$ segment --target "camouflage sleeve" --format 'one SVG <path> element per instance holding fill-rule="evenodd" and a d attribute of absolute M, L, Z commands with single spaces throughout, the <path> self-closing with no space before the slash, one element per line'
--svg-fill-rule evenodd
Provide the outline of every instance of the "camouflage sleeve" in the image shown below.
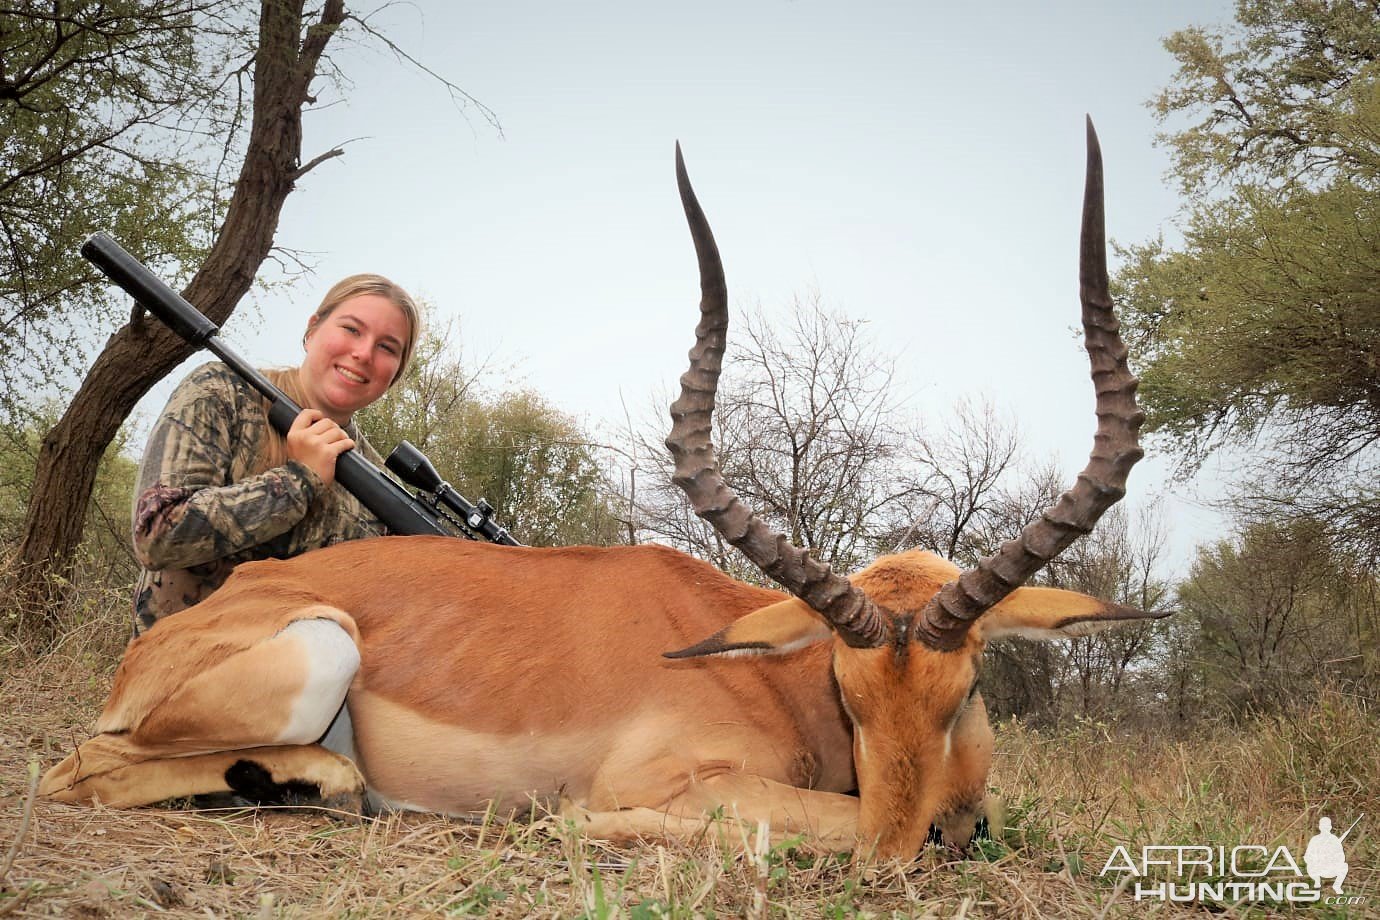
<path fill-rule="evenodd" d="M 133 519 L 133 542 L 136 558 L 148 569 L 185 568 L 221 559 L 260 544 L 288 531 L 304 517 L 323 484 L 317 475 L 295 460 L 240 481 L 232 481 L 236 451 L 257 450 L 265 433 L 266 422 L 260 417 L 247 417 L 248 410 L 224 368 L 214 364 L 200 367 L 178 386 L 152 431 L 141 467 Z"/>

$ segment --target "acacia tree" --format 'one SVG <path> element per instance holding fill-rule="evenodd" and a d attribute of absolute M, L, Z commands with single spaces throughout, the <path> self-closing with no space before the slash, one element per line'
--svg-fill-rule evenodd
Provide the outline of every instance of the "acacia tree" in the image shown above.
<path fill-rule="evenodd" d="M 80 349 L 78 323 L 62 321 L 79 309 L 90 315 L 95 307 L 114 308 L 94 270 L 75 253 L 82 240 L 93 231 L 106 228 L 150 259 L 200 261 L 208 242 L 208 209 L 201 208 L 217 178 L 201 170 L 201 135 L 224 124 L 234 108 L 220 86 L 235 32 L 237 11 L 229 0 L 189 3 L 185 0 L 117 1 L 100 4 L 38 3 L 30 1 L 0 11 L 0 115 L 5 126 L 5 141 L 0 147 L 0 403 L 11 426 L 24 429 L 25 397 L 65 370 Z"/>
<path fill-rule="evenodd" d="M 101 458 L 86 515 L 83 542 L 73 562 L 76 582 L 95 591 L 83 600 L 100 594 L 99 585 L 129 585 L 139 568 L 129 541 L 129 505 L 139 465 L 128 454 L 127 429 L 121 429 Z M 33 415 L 35 423 L 15 437 L 0 438 L 0 539 L 12 543 L 23 524 L 42 435 L 56 421 L 58 406 L 49 403 L 50 414 L 45 417 L 41 406 Z M 5 631 L 17 621 L 18 610 L 0 609 L 0 617 L 10 621 L 0 626 L 0 631 Z"/>
<path fill-rule="evenodd" d="M 1341 174 L 1366 176 L 1368 186 L 1380 173 L 1379 138 L 1373 133 L 1378 75 L 1373 66 L 1380 58 L 1379 12 L 1374 3 L 1356 0 L 1320 3 L 1313 0 L 1237 0 L 1235 29 L 1226 34 L 1193 27 L 1172 34 L 1163 44 L 1180 65 L 1173 82 L 1152 101 L 1161 121 L 1185 114 L 1197 123 L 1162 137 L 1174 158 L 1174 169 L 1185 191 L 1195 195 L 1229 180 L 1252 185 L 1289 186 L 1299 180 L 1322 181 Z"/>
<path fill-rule="evenodd" d="M 272 244 L 281 208 L 296 182 L 318 161 L 301 164 L 301 112 L 325 48 L 346 14 L 342 0 L 327 0 L 314 22 L 304 16 L 302 1 L 266 0 L 261 6 L 252 66 L 253 92 L 251 120 L 242 166 L 213 243 L 182 295 L 221 324 L 248 290 Z M 194 350 L 158 323 L 147 321 L 137 310 L 131 321 L 111 337 L 96 359 L 61 419 L 43 438 L 18 558 L 18 594 L 22 606 L 44 611 L 49 593 L 47 575 L 64 567 L 80 539 L 84 514 L 100 456 L 138 400 L 158 381 Z M 141 62 L 120 62 L 137 68 Z"/>
<path fill-rule="evenodd" d="M 1189 202 L 1182 246 L 1173 249 L 1159 240 L 1130 248 L 1117 284 L 1133 350 L 1142 358 L 1142 403 L 1149 415 L 1148 427 L 1192 469 L 1213 451 L 1230 446 L 1262 450 L 1236 498 L 1260 516 L 1284 515 L 1324 520 L 1354 548 L 1380 559 L 1380 492 L 1373 487 L 1380 466 L 1380 281 L 1380 17 L 1374 3 L 1315 3 L 1298 0 L 1241 0 L 1236 31 L 1226 36 L 1188 28 L 1165 41 L 1181 66 L 1172 85 L 1156 99 L 1156 111 L 1165 120 L 1190 117 L 1193 125 L 1164 135 Z"/>

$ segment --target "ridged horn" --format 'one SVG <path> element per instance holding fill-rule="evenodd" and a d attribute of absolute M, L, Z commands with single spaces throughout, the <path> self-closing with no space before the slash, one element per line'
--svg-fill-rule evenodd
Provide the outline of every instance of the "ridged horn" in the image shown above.
<path fill-rule="evenodd" d="M 665 442 L 675 461 L 674 482 L 685 492 L 694 511 L 771 578 L 819 612 L 846 643 L 854 647 L 876 647 L 887 639 L 887 620 L 867 596 L 828 566 L 791 543 L 784 533 L 774 532 L 733 493 L 720 474 L 712 441 L 712 416 L 725 347 L 728 323 L 727 291 L 721 260 L 711 230 L 691 186 L 678 142 L 675 161 L 679 190 L 699 262 L 702 295 L 695 344 L 689 354 L 689 369 L 681 378 L 681 396 L 671 405 L 672 431 Z"/>
<path fill-rule="evenodd" d="M 1032 576 L 1079 537 L 1089 532 L 1103 513 L 1124 495 L 1129 470 L 1144 454 L 1138 444 L 1138 430 L 1145 419 L 1134 398 L 1138 382 L 1127 366 L 1127 349 L 1122 340 L 1109 291 L 1105 249 L 1102 159 L 1096 134 L 1090 118 L 1087 123 L 1087 167 L 1080 247 L 1080 294 L 1086 349 L 1090 358 L 1098 422 L 1091 457 L 1074 486 L 1017 537 L 943 587 L 922 611 L 915 632 L 917 639 L 938 650 L 957 649 L 975 620 Z"/>

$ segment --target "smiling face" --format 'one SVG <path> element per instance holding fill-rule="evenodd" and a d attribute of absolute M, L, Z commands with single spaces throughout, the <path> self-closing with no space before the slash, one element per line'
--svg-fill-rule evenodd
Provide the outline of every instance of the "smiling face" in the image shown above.
<path fill-rule="evenodd" d="M 306 354 L 298 374 L 307 407 L 320 409 L 341 425 L 347 424 L 354 412 L 373 403 L 388 389 L 400 369 L 405 344 L 410 338 L 409 322 L 401 308 L 383 295 L 369 293 L 347 298 L 324 316 L 312 316 L 304 342 Z"/>

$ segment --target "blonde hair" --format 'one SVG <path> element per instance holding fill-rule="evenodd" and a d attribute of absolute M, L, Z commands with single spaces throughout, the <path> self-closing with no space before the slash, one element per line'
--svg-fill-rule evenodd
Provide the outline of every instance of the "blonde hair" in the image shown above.
<path fill-rule="evenodd" d="M 248 472 L 249 475 L 256 475 L 286 464 L 288 457 L 285 435 L 273 428 L 271 424 L 265 424 L 263 439 L 253 465 Z M 298 406 L 304 406 L 304 395 L 301 389 L 297 368 L 268 368 L 263 371 L 264 376 Z M 270 401 L 265 397 L 261 402 L 266 419 L 270 409 Z"/>
<path fill-rule="evenodd" d="M 303 337 L 304 344 L 311 330 L 324 320 L 342 303 L 356 296 L 374 294 L 387 299 L 401 310 L 407 322 L 408 332 L 401 351 L 398 368 L 389 384 L 390 388 L 402 378 L 421 335 L 421 314 L 416 302 L 403 288 L 380 274 L 360 273 L 343 278 L 331 287 L 308 321 L 308 328 Z M 250 473 L 257 474 L 287 463 L 286 437 L 267 425 L 264 440 Z M 297 368 L 277 368 L 264 370 L 265 376 L 294 402 L 303 407 L 305 403 Z M 263 405 L 266 415 L 270 405 L 265 398 Z"/>

